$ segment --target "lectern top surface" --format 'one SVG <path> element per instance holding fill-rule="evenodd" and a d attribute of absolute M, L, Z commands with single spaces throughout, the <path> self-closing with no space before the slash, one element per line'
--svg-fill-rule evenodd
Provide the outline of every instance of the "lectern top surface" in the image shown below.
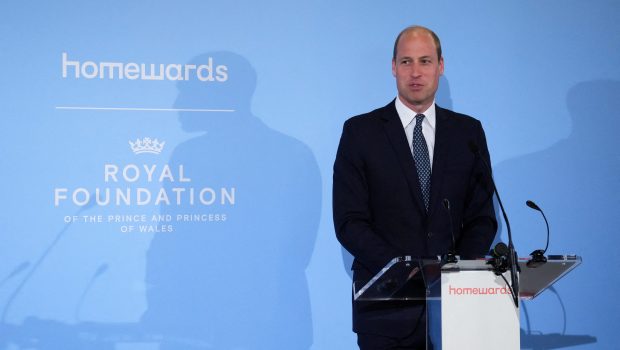
<path fill-rule="evenodd" d="M 459 260 L 455 263 L 445 263 L 439 258 L 416 258 L 408 256 L 395 258 L 368 282 L 364 284 L 354 281 L 353 290 L 355 300 L 421 300 L 438 297 L 436 286 L 441 279 L 441 274 L 465 271 L 492 271 L 493 267 L 489 263 L 490 259 L 464 260 Z M 529 258 L 519 258 L 519 296 L 523 299 L 533 299 L 581 263 L 581 257 L 574 255 L 548 255 L 546 263 L 531 264 Z"/>

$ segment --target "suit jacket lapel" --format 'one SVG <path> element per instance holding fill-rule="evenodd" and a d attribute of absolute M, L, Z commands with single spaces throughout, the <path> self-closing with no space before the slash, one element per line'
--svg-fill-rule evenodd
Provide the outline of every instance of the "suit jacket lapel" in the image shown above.
<path fill-rule="evenodd" d="M 435 140 L 432 171 L 431 178 L 431 187 L 429 205 L 429 215 L 431 215 L 437 207 L 442 207 L 443 198 L 440 198 L 445 162 L 445 160 L 449 151 L 449 133 L 451 125 L 447 114 L 445 110 L 436 105 L 436 121 Z"/>
<path fill-rule="evenodd" d="M 393 149 L 396 154 L 407 181 L 409 188 L 411 194 L 418 206 L 421 212 L 426 216 L 426 212 L 421 192 L 418 175 L 404 129 L 400 120 L 393 101 L 386 108 L 382 117 L 385 122 L 384 128 Z"/>

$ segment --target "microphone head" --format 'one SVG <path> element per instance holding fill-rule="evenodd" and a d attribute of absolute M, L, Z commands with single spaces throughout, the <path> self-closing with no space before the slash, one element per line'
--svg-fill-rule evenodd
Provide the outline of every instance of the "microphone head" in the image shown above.
<path fill-rule="evenodd" d="M 540 211 L 541 211 L 540 207 L 537 206 L 533 201 L 529 200 L 527 200 L 526 203 L 527 206 L 535 210 Z"/>
<path fill-rule="evenodd" d="M 500 242 L 496 244 L 492 251 L 492 256 L 500 257 L 502 256 L 506 256 L 509 254 L 509 250 L 507 245 L 505 243 L 501 242 Z"/>

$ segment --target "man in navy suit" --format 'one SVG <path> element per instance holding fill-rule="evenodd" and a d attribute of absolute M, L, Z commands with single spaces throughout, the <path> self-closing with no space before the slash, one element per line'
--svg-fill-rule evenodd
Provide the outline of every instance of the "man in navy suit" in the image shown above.
<path fill-rule="evenodd" d="M 484 256 L 489 249 L 498 228 L 492 201 L 493 188 L 489 172 L 481 158 L 490 163 L 484 132 L 479 121 L 471 117 L 444 109 L 435 104 L 435 96 L 444 67 L 440 41 L 435 32 L 420 26 L 412 26 L 403 30 L 395 41 L 392 68 L 398 91 L 397 98 L 384 107 L 349 119 L 345 122 L 334 166 L 333 185 L 333 210 L 335 230 L 339 241 L 353 256 L 353 280 L 356 285 L 363 285 L 393 258 L 406 255 L 425 257 L 446 254 L 452 247 L 452 230 L 456 240 L 456 253 L 465 258 Z M 424 302 L 387 301 L 367 304 L 363 302 L 353 302 L 353 329 L 358 335 L 360 349 L 424 349 L 426 342 L 426 310 Z M 443 206 L 446 199 L 450 205 L 450 212 Z M 453 228 L 450 223 L 448 215 L 452 216 Z"/>

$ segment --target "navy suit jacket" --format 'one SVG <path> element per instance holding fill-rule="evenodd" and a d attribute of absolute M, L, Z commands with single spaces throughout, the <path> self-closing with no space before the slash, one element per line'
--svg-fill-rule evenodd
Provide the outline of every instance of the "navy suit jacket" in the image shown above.
<path fill-rule="evenodd" d="M 457 252 L 462 257 L 469 258 L 486 255 L 496 234 L 497 224 L 493 203 L 493 188 L 489 172 L 480 157 L 491 164 L 483 128 L 477 119 L 436 106 L 436 129 L 432 171 L 429 209 L 427 214 L 424 206 L 417 173 L 404 130 L 393 101 L 386 106 L 345 121 L 334 166 L 333 185 L 333 210 L 335 230 L 339 241 L 353 256 L 353 282 L 361 287 L 394 257 L 406 255 L 417 256 L 434 256 L 447 253 L 452 244 L 449 214 L 443 206 L 443 199 L 449 199 Z M 353 327 L 355 332 L 359 332 L 398 336 L 411 332 L 411 322 L 420 316 L 420 308 L 411 303 L 385 302 L 368 305 L 354 301 L 353 310 Z M 472 142 L 478 150 L 477 154 L 472 151 Z"/>

